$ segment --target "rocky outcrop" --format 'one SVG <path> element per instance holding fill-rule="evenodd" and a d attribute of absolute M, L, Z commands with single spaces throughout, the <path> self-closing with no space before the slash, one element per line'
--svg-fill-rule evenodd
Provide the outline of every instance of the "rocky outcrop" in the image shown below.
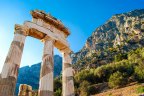
<path fill-rule="evenodd" d="M 114 56 L 117 54 L 122 53 L 126 53 L 130 51 L 131 50 L 144 46 L 144 9 L 139 9 L 141 10 L 136 10 L 126 13 L 121 14 L 117 14 L 113 16 L 103 25 L 97 28 L 87 40 L 83 48 L 78 52 L 73 55 L 73 64 L 76 64 L 73 66 L 77 69 L 93 67 L 100 66 L 111 62 L 114 60 Z"/>

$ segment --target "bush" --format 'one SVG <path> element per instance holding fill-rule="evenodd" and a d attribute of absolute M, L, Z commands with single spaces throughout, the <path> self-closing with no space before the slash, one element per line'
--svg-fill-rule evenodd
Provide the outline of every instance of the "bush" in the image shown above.
<path fill-rule="evenodd" d="M 54 81 L 54 92 L 55 90 L 54 96 L 61 96 L 62 92 L 62 85 L 61 78 L 55 78 Z"/>
<path fill-rule="evenodd" d="M 108 83 L 110 88 L 117 88 L 121 87 L 126 84 L 126 81 L 124 75 L 120 72 L 118 71 L 114 73 L 110 76 L 109 81 Z"/>
<path fill-rule="evenodd" d="M 137 93 L 144 93 L 144 86 L 139 86 L 137 89 Z"/>
<path fill-rule="evenodd" d="M 98 93 L 98 92 L 95 87 L 96 86 L 92 85 L 88 87 L 88 93 L 90 93 L 90 95 L 94 95 L 94 94 Z"/>
<path fill-rule="evenodd" d="M 93 72 L 91 72 L 88 70 L 83 70 L 80 72 L 76 75 L 75 74 L 75 78 L 74 76 L 76 82 L 79 83 L 80 83 L 85 80 L 89 82 L 95 83 L 94 82 L 94 78 L 95 78 L 93 74 Z"/>
<path fill-rule="evenodd" d="M 140 82 L 144 82 L 144 70 L 143 66 L 136 66 L 135 69 L 135 76 L 136 80 Z"/>
<path fill-rule="evenodd" d="M 90 85 L 91 84 L 87 81 L 83 81 L 80 85 L 80 89 L 79 87 L 80 92 L 80 96 L 89 96 L 90 92 L 89 94 L 88 90 L 89 92 L 88 88 Z"/>
<path fill-rule="evenodd" d="M 62 92 L 62 91 L 59 87 L 59 90 L 58 88 L 54 94 L 54 96 L 61 96 Z"/>
<path fill-rule="evenodd" d="M 120 61 L 124 59 L 127 59 L 128 58 L 127 54 L 119 54 L 115 56 L 115 60 L 116 62 Z"/>

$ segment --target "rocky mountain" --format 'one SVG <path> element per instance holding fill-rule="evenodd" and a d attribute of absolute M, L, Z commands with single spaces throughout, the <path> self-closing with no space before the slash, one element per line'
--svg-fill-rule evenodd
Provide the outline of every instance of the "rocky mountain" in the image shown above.
<path fill-rule="evenodd" d="M 40 74 L 41 63 L 37 63 L 39 64 L 35 64 L 31 66 L 26 66 L 19 69 L 19 73 L 16 87 L 16 94 L 18 94 L 18 89 L 20 84 L 27 84 L 32 86 L 34 90 L 35 89 L 38 89 L 39 84 L 39 80 Z M 54 58 L 54 75 L 55 77 L 60 75 L 62 70 L 62 57 L 58 56 L 60 55 L 55 55 Z"/>
<path fill-rule="evenodd" d="M 140 10 L 135 10 L 127 13 L 117 14 L 113 16 L 103 25 L 97 28 L 87 40 L 83 48 L 78 52 L 72 55 L 73 59 L 73 62 L 75 69 L 79 70 L 84 68 L 95 67 L 100 66 L 104 64 L 111 63 L 115 58 L 118 54 L 122 54 L 122 55 L 130 51 L 131 50 L 136 49 L 140 47 L 144 46 L 144 9 L 138 9 Z"/>

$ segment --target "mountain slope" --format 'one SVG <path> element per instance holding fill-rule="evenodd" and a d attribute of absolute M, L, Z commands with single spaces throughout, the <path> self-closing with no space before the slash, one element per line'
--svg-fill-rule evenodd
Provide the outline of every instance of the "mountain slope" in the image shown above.
<path fill-rule="evenodd" d="M 73 55 L 73 62 L 75 69 L 79 70 L 84 68 L 91 67 L 96 67 L 100 66 L 104 64 L 110 63 L 114 60 L 116 55 L 119 54 L 123 54 L 128 52 L 131 50 L 136 49 L 140 47 L 144 46 L 144 9 L 139 9 L 141 10 L 135 10 L 127 13 L 119 14 L 113 16 L 103 25 L 97 28 L 87 40 L 83 48 L 78 52 Z"/>

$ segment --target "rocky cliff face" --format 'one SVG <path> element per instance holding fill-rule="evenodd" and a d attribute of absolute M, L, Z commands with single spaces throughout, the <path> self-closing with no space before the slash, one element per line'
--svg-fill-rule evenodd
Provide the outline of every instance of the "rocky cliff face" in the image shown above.
<path fill-rule="evenodd" d="M 83 48 L 78 52 L 73 55 L 73 64 L 75 64 L 74 67 L 79 70 L 79 69 L 87 67 L 95 67 L 112 62 L 114 59 L 115 55 L 122 53 L 126 53 L 131 50 L 140 47 L 144 46 L 144 9 L 140 9 L 142 10 L 136 10 L 126 13 L 121 14 L 117 14 L 113 16 L 103 25 L 97 28 L 87 40 Z"/>
<path fill-rule="evenodd" d="M 31 66 L 26 66 L 19 69 L 19 73 L 16 87 L 16 94 L 18 94 L 19 85 L 22 84 L 27 84 L 32 86 L 34 90 L 35 89 L 38 89 L 39 85 L 39 81 L 40 73 L 41 63 L 37 63 L 39 64 L 35 64 L 30 67 Z M 62 57 L 58 56 L 60 55 L 55 55 L 54 58 L 54 75 L 55 77 L 60 75 L 62 70 Z"/>

